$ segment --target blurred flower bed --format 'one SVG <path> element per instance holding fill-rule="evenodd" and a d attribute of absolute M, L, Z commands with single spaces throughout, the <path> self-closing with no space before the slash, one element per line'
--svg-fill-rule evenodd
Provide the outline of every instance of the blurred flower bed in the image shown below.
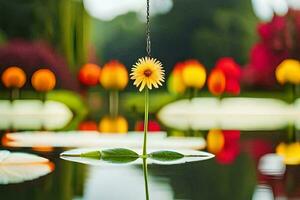
<path fill-rule="evenodd" d="M 100 56 L 97 48 L 91 44 L 88 32 L 89 28 L 86 24 L 94 20 L 88 16 L 81 2 L 77 4 L 68 1 L 68 3 L 58 5 L 60 11 L 69 9 L 70 5 L 75 6 L 80 11 L 76 17 L 73 12 L 68 15 L 69 19 L 62 19 L 57 10 L 53 10 L 54 18 L 48 19 L 49 27 L 56 28 L 62 32 L 47 32 L 41 31 L 36 37 L 28 33 L 19 39 L 15 34 L 9 34 L 12 29 L 8 28 L 1 32 L 0 59 L 1 90 L 0 98 L 13 100 L 24 99 L 56 100 L 64 103 L 78 116 L 72 126 L 68 125 L 66 128 L 85 130 L 99 130 L 103 132 L 118 132 L 125 133 L 129 130 L 141 130 L 141 121 L 143 117 L 143 95 L 131 91 L 132 87 L 128 86 L 129 78 L 128 69 L 132 66 L 128 62 L 137 52 L 131 54 L 130 49 L 123 54 L 130 54 L 130 58 L 126 58 L 118 53 L 110 54 L 112 47 L 103 48 Z M 181 52 L 182 56 L 175 52 L 172 58 L 157 50 L 165 59 L 166 77 L 167 86 L 155 91 L 150 98 L 150 117 L 153 131 L 165 129 L 157 120 L 156 115 L 160 108 L 171 102 L 184 98 L 205 97 L 213 96 L 219 98 L 238 96 L 245 97 L 254 97 L 277 98 L 285 101 L 292 102 L 297 98 L 298 91 L 297 86 L 300 82 L 299 45 L 299 11 L 292 9 L 284 16 L 275 15 L 270 22 L 258 23 L 256 32 L 259 38 L 247 53 L 250 59 L 241 59 L 244 55 L 227 47 L 231 45 L 233 49 L 247 42 L 240 38 L 236 38 L 232 36 L 246 37 L 250 38 L 250 33 L 245 33 L 246 28 L 240 22 L 246 19 L 227 14 L 231 12 L 213 7 L 217 10 L 207 12 L 213 19 L 205 19 L 199 18 L 200 21 L 206 20 L 208 29 L 206 33 L 211 33 L 213 38 L 206 38 L 205 30 L 195 29 L 195 36 L 185 35 L 203 43 L 195 42 L 196 48 L 201 50 L 188 54 Z M 225 32 L 238 34 L 227 34 L 228 41 L 219 40 L 219 44 L 212 43 L 215 48 L 208 48 L 216 51 L 208 54 L 202 49 L 206 40 L 211 42 L 221 36 L 212 34 L 214 24 Z M 175 14 L 180 5 L 188 8 L 193 4 L 175 2 L 173 10 L 164 16 L 154 16 L 156 20 L 165 17 L 165 21 Z M 116 23 L 120 20 L 115 18 L 108 29 L 112 32 L 119 33 L 113 27 L 125 28 Z M 120 17 L 125 21 L 129 20 L 136 21 L 131 14 Z M 240 19 L 237 23 L 227 29 L 225 25 L 231 23 L 234 19 Z M 143 24 L 140 22 L 132 28 L 132 35 Z M 174 32 L 182 29 L 183 24 L 178 22 L 174 28 Z M 249 5 L 245 5 L 244 11 L 249 13 Z M 255 33 L 255 28 L 249 25 L 248 29 Z M 226 45 L 223 51 L 216 47 Z M 128 44 L 120 44 L 120 49 L 124 48 Z M 191 14 L 190 18 L 182 19 L 188 21 L 193 19 Z M 97 27 L 101 27 L 101 24 L 93 23 Z M 57 25 L 53 22 L 58 18 Z M 47 18 L 46 13 L 41 18 Z M 254 21 L 250 16 L 252 26 Z M 159 36 L 163 35 L 164 31 L 160 32 Z M 103 39 L 108 36 L 98 36 Z M 62 23 L 68 27 L 61 27 Z M 102 34 L 107 34 L 105 29 Z M 57 37 L 59 42 L 54 42 Z M 236 42 L 242 43 L 236 46 Z M 53 3 L 46 1 L 49 5 Z M 233 2 L 227 4 L 232 6 Z M 110 38 L 115 38 L 113 34 Z"/>

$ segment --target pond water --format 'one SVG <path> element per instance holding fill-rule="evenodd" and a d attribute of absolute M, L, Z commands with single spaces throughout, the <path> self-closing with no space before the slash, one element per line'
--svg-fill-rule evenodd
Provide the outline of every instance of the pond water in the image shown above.
<path fill-rule="evenodd" d="M 262 132 L 241 132 L 239 141 L 233 144 L 236 146 L 227 149 L 221 154 L 212 159 L 204 161 L 173 165 L 160 165 L 154 164 L 148 165 L 148 183 L 150 199 L 161 199 L 165 200 L 172 199 L 198 199 L 217 200 L 221 199 L 230 200 L 252 199 L 265 200 L 278 198 L 287 199 L 300 199 L 300 167 L 297 165 L 289 165 L 283 166 L 282 162 L 278 162 L 278 157 L 271 153 L 275 153 L 277 145 L 286 139 L 286 131 Z M 15 148 L 9 150 L 35 153 L 47 158 L 54 164 L 54 168 L 53 172 L 33 180 L 15 184 L 0 185 L 0 189 L 1 199 L 29 199 L 33 200 L 38 199 L 59 199 L 63 200 L 78 199 L 145 199 L 144 176 L 142 165 L 106 165 L 94 166 L 63 160 L 58 157 L 65 149 L 59 148 L 49 149 L 45 152 L 39 151 L 35 151 L 30 148 Z M 3 166 L 0 166 L 0 178 L 8 171 L 3 171 Z"/>

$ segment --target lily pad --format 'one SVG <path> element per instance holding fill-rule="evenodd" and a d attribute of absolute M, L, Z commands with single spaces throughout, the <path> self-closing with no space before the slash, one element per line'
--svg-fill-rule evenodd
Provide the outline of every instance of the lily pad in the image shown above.
<path fill-rule="evenodd" d="M 256 130 L 276 130 L 284 128 L 287 125 L 295 121 L 297 129 L 300 125 L 300 120 L 298 120 L 300 115 L 300 100 L 293 105 L 288 104 L 281 100 L 269 98 L 245 98 L 243 97 L 225 98 L 220 101 L 217 98 L 205 97 L 195 98 L 192 101 L 188 100 L 179 100 L 166 105 L 158 112 L 158 117 L 163 124 L 167 127 L 182 130 L 209 130 L 217 127 L 223 130 L 243 130 L 247 131 Z"/>
<path fill-rule="evenodd" d="M 48 159 L 32 154 L 17 152 L 13 152 L 2 150 L 0 153 L 0 185 L 6 184 L 10 184 L 21 183 L 27 181 L 33 180 L 52 172 L 54 168 L 54 164 L 49 161 Z"/>
<path fill-rule="evenodd" d="M 7 139 L 3 144 L 4 146 L 15 147 L 31 147 L 42 146 L 61 147 L 76 148 L 97 147 L 101 146 L 101 148 L 118 148 L 120 147 L 130 149 L 142 149 L 143 133 L 130 132 L 124 135 L 120 134 L 109 134 L 101 133 L 94 131 L 76 131 L 56 132 L 42 131 L 44 132 L 36 131 L 28 131 L 27 132 L 9 133 L 3 136 Z M 166 137 L 166 133 L 163 132 L 152 134 L 151 135 L 149 131 L 148 140 L 148 149 L 168 149 L 172 148 L 179 149 L 204 149 L 206 145 L 206 142 L 204 138 L 194 138 L 172 137 Z"/>
<path fill-rule="evenodd" d="M 1 120 L 0 125 L 0 130 L 4 130 L 11 127 L 15 129 L 28 130 L 39 130 L 43 127 L 48 130 L 55 130 L 60 129 L 66 126 L 73 118 L 73 114 L 71 110 L 64 104 L 60 102 L 54 101 L 49 101 L 43 102 L 39 100 L 16 100 L 12 103 L 6 100 L 0 100 L 0 116 Z"/>

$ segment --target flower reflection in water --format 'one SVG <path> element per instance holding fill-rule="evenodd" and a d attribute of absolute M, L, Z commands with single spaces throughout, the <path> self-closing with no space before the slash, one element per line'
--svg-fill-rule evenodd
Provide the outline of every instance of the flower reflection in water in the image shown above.
<path fill-rule="evenodd" d="M 271 187 L 267 185 L 261 184 L 262 185 L 257 185 L 255 189 L 254 196 L 253 194 L 252 200 L 274 200 L 273 192 Z"/>
<path fill-rule="evenodd" d="M 32 154 L 24 153 L 12 153 L 8 151 L 2 150 L 4 151 L 0 151 L 0 184 L 8 184 L 19 183 L 27 181 L 36 179 L 49 173 L 54 170 L 54 164 L 47 159 Z"/>
<path fill-rule="evenodd" d="M 286 167 L 283 161 L 283 157 L 273 153 L 269 153 L 271 154 L 266 154 L 260 158 L 258 166 L 258 169 L 261 174 L 271 176 L 279 176 L 279 177 L 283 176 L 286 170 Z"/>
<path fill-rule="evenodd" d="M 258 180 L 257 180 L 259 184 L 257 185 L 253 195 L 253 200 L 284 199 L 288 199 L 286 196 L 286 192 L 284 188 L 284 182 L 286 171 L 286 165 L 285 165 L 283 157 L 274 153 L 267 153 L 260 158 L 258 164 Z"/>
<path fill-rule="evenodd" d="M 284 158 L 284 160 L 285 164 L 290 165 L 299 165 L 300 163 L 300 143 L 298 142 L 294 142 L 289 144 L 281 143 L 277 146 L 276 151 L 276 153 Z"/>
<path fill-rule="evenodd" d="M 236 158 L 239 154 L 239 145 L 240 131 L 233 130 L 229 130 L 223 131 L 214 129 L 210 131 L 209 132 L 207 138 L 207 143 L 208 151 L 215 154 L 216 156 L 216 160 L 221 164 L 231 164 Z"/>

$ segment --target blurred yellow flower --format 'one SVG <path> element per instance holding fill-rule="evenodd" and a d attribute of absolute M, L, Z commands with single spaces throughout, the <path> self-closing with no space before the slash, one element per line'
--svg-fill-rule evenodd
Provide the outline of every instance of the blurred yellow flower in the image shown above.
<path fill-rule="evenodd" d="M 183 81 L 182 74 L 182 69 L 184 68 L 184 64 L 182 63 L 177 63 L 174 69 L 169 77 L 168 82 L 168 90 L 172 93 L 177 94 L 181 94 L 185 92 L 186 88 L 186 87 Z"/>
<path fill-rule="evenodd" d="M 275 73 L 277 81 L 281 84 L 289 83 L 296 84 L 300 84 L 300 62 L 296 60 L 292 59 L 286 59 L 277 67 Z"/>
<path fill-rule="evenodd" d="M 210 130 L 207 136 L 207 147 L 208 151 L 214 154 L 218 154 L 223 148 L 225 143 L 225 140 L 224 135 L 221 130 L 212 129 L 214 130 Z"/>
<path fill-rule="evenodd" d="M 133 66 L 131 75 L 131 79 L 134 80 L 134 86 L 139 87 L 139 91 L 143 90 L 145 86 L 151 90 L 153 85 L 156 89 L 157 88 L 162 85 L 162 82 L 164 82 L 164 70 L 163 70 L 161 62 L 153 58 L 145 57 L 146 58 L 142 58 L 138 59 L 138 62 L 134 65 Z"/>
<path fill-rule="evenodd" d="M 56 83 L 56 79 L 54 74 L 51 70 L 47 69 L 40 69 L 36 71 L 35 71 L 33 75 L 32 76 L 31 81 L 32 85 L 35 89 L 36 90 L 40 92 L 46 92 L 51 90 L 55 87 Z"/>
<path fill-rule="evenodd" d="M 123 64 L 118 61 L 114 60 L 112 60 L 103 66 L 100 77 L 100 82 L 105 89 L 112 90 L 122 90 L 127 86 L 128 82 L 128 72 L 126 68 Z"/>
<path fill-rule="evenodd" d="M 276 153 L 284 158 L 284 160 L 285 164 L 290 165 L 296 165 L 300 164 L 300 144 L 299 142 L 295 142 L 295 143 L 286 144 L 284 143 L 280 143 L 276 148 Z"/>
<path fill-rule="evenodd" d="M 20 68 L 15 66 L 13 66 L 8 68 L 3 72 L 2 77 L 2 81 L 5 86 L 5 87 L 10 88 L 19 88 L 23 87 L 26 81 L 26 75 L 24 71 Z"/>
<path fill-rule="evenodd" d="M 185 62 L 185 67 L 183 68 L 182 75 L 183 81 L 186 86 L 189 87 L 200 89 L 204 86 L 206 79 L 206 72 L 204 66 L 196 60 L 189 60 Z"/>
<path fill-rule="evenodd" d="M 120 116 L 115 117 L 105 116 L 107 117 L 103 117 L 99 123 L 99 131 L 102 133 L 127 133 L 128 131 L 128 123 L 126 119 L 124 117 Z"/>

